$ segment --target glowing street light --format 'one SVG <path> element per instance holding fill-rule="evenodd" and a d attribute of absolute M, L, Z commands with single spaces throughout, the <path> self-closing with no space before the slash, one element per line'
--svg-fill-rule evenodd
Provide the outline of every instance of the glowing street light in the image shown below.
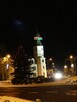
<path fill-rule="evenodd" d="M 5 56 L 8 58 L 12 57 L 8 54 L 8 55 Z"/>
<path fill-rule="evenodd" d="M 52 58 L 49 58 L 50 61 L 52 61 Z"/>
<path fill-rule="evenodd" d="M 64 65 L 65 70 L 67 67 L 67 65 Z"/>
<path fill-rule="evenodd" d="M 70 55 L 70 59 L 74 58 L 72 57 L 74 56 Z"/>
<path fill-rule="evenodd" d="M 72 75 L 76 75 L 76 57 L 75 57 L 72 55 L 70 55 L 68 59 L 65 60 L 66 63 L 66 61 L 70 61 L 71 66 L 70 64 L 71 69 L 70 69 L 72 73 Z"/>
<path fill-rule="evenodd" d="M 72 68 L 74 68 L 74 64 L 72 62 L 71 67 Z"/>
<path fill-rule="evenodd" d="M 68 75 L 68 69 L 67 65 L 64 65 L 64 74 L 65 76 Z"/>
<path fill-rule="evenodd" d="M 55 63 L 54 63 L 52 58 L 49 58 L 47 61 L 47 67 L 49 68 L 53 68 L 51 69 L 55 68 Z"/>
<path fill-rule="evenodd" d="M 75 57 L 71 55 L 70 56 L 71 66 L 71 70 L 75 71 L 74 72 L 73 71 L 74 75 L 76 75 L 76 69 L 77 71 L 76 66 L 76 57 Z M 72 70 L 72 68 L 73 68 L 73 69 Z"/>
<path fill-rule="evenodd" d="M 1 62 L 4 66 L 2 69 L 2 79 L 4 79 L 4 72 L 6 76 L 6 80 L 8 78 L 9 68 L 11 64 L 11 60 L 10 59 L 11 55 L 9 54 L 6 55 L 6 56 L 2 58 L 2 62 Z M 3 68 L 4 68 L 4 69 L 3 70 Z"/>

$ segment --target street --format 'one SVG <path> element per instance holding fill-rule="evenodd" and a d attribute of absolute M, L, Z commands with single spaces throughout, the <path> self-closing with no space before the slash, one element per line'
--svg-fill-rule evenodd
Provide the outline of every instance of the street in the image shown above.
<path fill-rule="evenodd" d="M 24 99 L 27 99 L 35 101 L 37 99 L 41 99 L 42 102 L 77 102 L 77 85 L 59 85 L 55 86 L 40 86 L 36 87 L 38 86 L 30 87 L 31 86 L 27 87 L 0 87 L 0 96 L 12 96 Z"/>

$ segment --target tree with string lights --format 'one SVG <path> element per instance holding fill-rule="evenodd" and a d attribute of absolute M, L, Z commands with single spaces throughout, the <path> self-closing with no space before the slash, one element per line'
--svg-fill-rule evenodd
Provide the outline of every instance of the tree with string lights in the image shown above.
<path fill-rule="evenodd" d="M 14 63 L 13 63 L 15 70 L 14 75 L 14 79 L 12 80 L 13 84 L 14 82 L 17 83 L 23 83 L 25 79 L 25 83 L 27 79 L 29 79 L 30 78 L 32 74 L 30 66 L 31 63 L 28 57 L 25 53 L 23 46 L 19 46 L 18 49 L 18 50 L 15 56 L 14 57 Z M 29 81 L 30 80 L 28 80 L 28 81 Z"/>

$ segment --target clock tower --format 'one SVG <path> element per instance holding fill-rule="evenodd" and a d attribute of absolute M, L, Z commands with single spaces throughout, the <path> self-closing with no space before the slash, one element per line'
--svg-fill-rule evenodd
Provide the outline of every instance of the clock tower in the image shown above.
<path fill-rule="evenodd" d="M 34 38 L 35 42 L 34 51 L 34 55 L 35 61 L 37 65 L 37 76 L 42 76 L 47 77 L 46 64 L 46 60 L 44 56 L 44 48 L 41 42 L 42 38 L 43 39 L 38 32 Z"/>

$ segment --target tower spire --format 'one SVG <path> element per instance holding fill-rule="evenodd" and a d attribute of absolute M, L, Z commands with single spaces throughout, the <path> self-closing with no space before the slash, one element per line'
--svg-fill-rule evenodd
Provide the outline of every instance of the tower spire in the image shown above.
<path fill-rule="evenodd" d="M 38 45 L 42 45 L 41 40 L 43 39 L 40 35 L 37 28 L 37 24 L 36 27 L 36 37 L 35 35 L 34 40 L 36 40 L 36 44 Z"/>
<path fill-rule="evenodd" d="M 36 26 L 36 35 L 38 32 L 37 23 Z"/>
<path fill-rule="evenodd" d="M 36 44 L 38 45 L 42 45 L 41 40 L 44 38 L 40 37 L 40 34 L 38 32 L 37 34 L 34 38 L 35 41 L 36 39 Z"/>

